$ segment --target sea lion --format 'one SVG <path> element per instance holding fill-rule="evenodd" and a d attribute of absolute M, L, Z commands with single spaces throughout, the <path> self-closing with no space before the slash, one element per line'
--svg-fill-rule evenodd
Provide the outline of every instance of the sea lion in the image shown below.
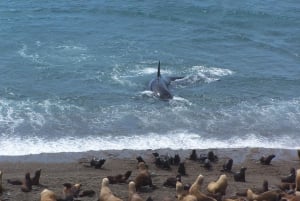
<path fill-rule="evenodd" d="M 82 185 L 80 184 L 76 184 L 72 185 L 71 183 L 64 183 L 63 186 L 64 186 L 63 191 L 63 198 L 66 200 L 74 200 L 72 199 L 78 197 Z"/>
<path fill-rule="evenodd" d="M 41 201 L 57 201 L 57 199 L 55 193 L 53 191 L 46 189 L 45 189 L 40 193 L 41 197 Z"/>
<path fill-rule="evenodd" d="M 22 183 L 21 190 L 24 192 L 30 192 L 32 189 L 32 183 L 30 177 L 30 173 L 26 173 L 25 176 L 25 178 L 23 182 Z"/>
<path fill-rule="evenodd" d="M 178 171 L 177 172 L 182 176 L 186 176 L 187 175 L 186 171 L 185 164 L 184 162 L 180 162 L 178 167 Z"/>
<path fill-rule="evenodd" d="M 208 170 L 211 170 L 212 166 L 212 165 L 209 159 L 205 159 L 204 162 L 203 167 Z"/>
<path fill-rule="evenodd" d="M 259 194 L 255 194 L 251 189 L 248 189 L 247 192 L 247 197 L 248 201 L 254 201 L 252 200 L 259 201 L 279 201 L 280 199 L 280 193 L 277 193 L 279 192 L 274 190 L 272 191 L 267 191 L 263 193 Z"/>
<path fill-rule="evenodd" d="M 126 171 L 126 173 L 124 175 L 120 174 L 118 174 L 114 176 L 107 176 L 108 180 L 109 178 L 109 183 L 112 184 L 122 183 L 126 183 L 127 180 L 130 176 L 132 172 L 133 171 Z"/>
<path fill-rule="evenodd" d="M 104 164 L 106 160 L 107 159 L 98 159 L 94 157 L 90 162 L 90 166 L 95 168 L 96 169 L 100 169 Z"/>
<path fill-rule="evenodd" d="M 229 158 L 231 159 L 229 159 L 224 163 L 222 167 L 224 168 L 220 171 L 225 172 L 231 172 L 232 167 L 233 163 L 233 159 Z"/>
<path fill-rule="evenodd" d="M 208 158 L 211 162 L 215 162 L 218 161 L 218 157 L 215 155 L 213 151 L 209 151 L 207 155 L 207 160 Z"/>
<path fill-rule="evenodd" d="M 200 174 L 195 181 L 191 186 L 189 190 L 189 192 L 190 194 L 195 196 L 197 199 L 197 201 L 215 201 L 217 200 L 213 198 L 208 196 L 201 192 L 201 186 L 203 182 L 204 178 L 203 175 Z"/>
<path fill-rule="evenodd" d="M 239 172 L 235 173 L 234 174 L 234 180 L 237 182 L 245 182 L 245 171 L 248 169 L 246 167 L 242 167 Z"/>
<path fill-rule="evenodd" d="M 189 157 L 189 160 L 197 161 L 197 154 L 195 149 L 193 149 L 192 152 Z"/>
<path fill-rule="evenodd" d="M 221 195 L 225 195 L 228 184 L 228 180 L 226 175 L 224 174 L 222 174 L 217 181 L 210 182 L 207 187 L 207 191 L 213 194 L 221 193 Z"/>
<path fill-rule="evenodd" d="M 142 157 L 140 156 L 136 157 L 136 158 L 139 164 L 140 161 L 141 162 L 142 162 L 146 163 Z"/>
<path fill-rule="evenodd" d="M 267 191 L 269 191 L 268 185 L 268 181 L 266 180 L 264 180 L 261 188 L 255 188 L 251 189 L 255 194 L 259 194 L 263 193 Z M 236 193 L 237 196 L 241 196 L 246 197 L 247 195 L 247 193 L 248 189 L 243 189 L 245 190 Z"/>
<path fill-rule="evenodd" d="M 152 182 L 151 176 L 145 163 L 144 162 L 140 162 L 138 165 L 138 169 L 139 173 L 137 175 L 134 180 L 137 191 L 138 191 L 144 186 L 148 186 L 153 187 Z"/>
<path fill-rule="evenodd" d="M 177 181 L 176 186 L 176 194 L 178 201 L 197 201 L 197 197 L 193 195 L 189 194 L 189 192 L 185 190 L 184 191 L 184 187 L 183 184 L 179 181 Z"/>
<path fill-rule="evenodd" d="M 41 169 L 39 169 L 35 171 L 35 174 L 31 181 L 32 181 L 32 185 L 40 185 L 39 181 L 41 173 Z"/>
<path fill-rule="evenodd" d="M 114 195 L 113 194 L 110 188 L 109 187 L 109 180 L 107 178 L 103 178 L 100 190 L 99 201 L 123 201 L 123 200 L 119 198 Z"/>
<path fill-rule="evenodd" d="M 268 157 L 262 156 L 260 159 L 260 163 L 264 165 L 270 165 L 272 159 L 275 158 L 275 155 L 274 154 L 267 156 Z"/>
<path fill-rule="evenodd" d="M 167 187 L 176 188 L 176 183 L 177 181 L 181 181 L 181 175 L 177 175 L 176 177 L 171 177 L 167 178 L 165 182 L 164 181 L 163 186 Z"/>
<path fill-rule="evenodd" d="M 291 168 L 290 170 L 290 174 L 285 177 L 283 177 L 281 178 L 281 182 L 288 183 L 295 183 L 296 177 L 296 172 L 295 168 Z"/>
<path fill-rule="evenodd" d="M 128 201 L 144 201 L 144 200 L 136 191 L 136 187 L 134 182 L 132 180 L 130 183 L 129 181 L 128 190 Z"/>

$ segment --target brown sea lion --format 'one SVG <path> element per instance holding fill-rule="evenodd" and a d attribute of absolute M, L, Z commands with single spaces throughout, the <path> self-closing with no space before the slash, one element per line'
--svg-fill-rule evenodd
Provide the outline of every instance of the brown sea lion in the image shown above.
<path fill-rule="evenodd" d="M 242 167 L 239 172 L 235 173 L 234 174 L 234 180 L 237 182 L 245 182 L 245 171 L 248 169 L 246 167 Z"/>
<path fill-rule="evenodd" d="M 280 199 L 280 193 L 277 191 L 267 191 L 263 193 L 259 194 L 255 194 L 251 189 L 248 189 L 247 192 L 247 199 L 250 201 L 254 201 L 252 200 L 259 201 L 279 201 Z"/>
<path fill-rule="evenodd" d="M 192 152 L 189 157 L 189 160 L 197 161 L 198 156 L 197 155 L 195 148 L 193 151 L 192 149 Z"/>
<path fill-rule="evenodd" d="M 40 185 L 39 181 L 41 173 L 41 169 L 38 169 L 35 173 L 34 177 L 30 180 L 32 180 L 32 185 Z"/>
<path fill-rule="evenodd" d="M 41 197 L 40 201 L 57 201 L 57 199 L 55 193 L 53 191 L 46 189 L 44 189 L 41 193 L 41 195 L 40 193 Z"/>
<path fill-rule="evenodd" d="M 207 191 L 213 194 L 221 193 L 221 195 L 225 195 L 228 184 L 228 180 L 226 175 L 224 174 L 222 174 L 217 181 L 210 182 L 207 187 Z"/>
<path fill-rule="evenodd" d="M 185 191 L 184 188 L 183 184 L 179 181 L 177 181 L 176 186 L 176 194 L 178 201 L 197 201 L 197 197 L 188 193 L 188 191 Z"/>
<path fill-rule="evenodd" d="M 281 178 L 281 182 L 286 183 L 295 183 L 296 177 L 296 172 L 295 168 L 291 168 L 290 170 L 290 174 L 286 176 Z"/>
<path fill-rule="evenodd" d="M 222 167 L 224 168 L 220 171 L 225 172 L 231 172 L 233 164 L 233 159 L 229 158 L 231 159 L 229 159 L 224 163 Z"/>
<path fill-rule="evenodd" d="M 144 162 L 140 162 L 138 165 L 138 171 L 139 171 L 137 175 L 134 180 L 137 191 L 138 191 L 144 186 L 148 186 L 153 187 L 152 182 L 151 176 L 145 163 Z"/>
<path fill-rule="evenodd" d="M 176 183 L 177 181 L 181 181 L 181 175 L 177 175 L 176 177 L 171 177 L 167 178 L 165 182 L 164 181 L 163 186 L 167 187 L 176 188 Z"/>
<path fill-rule="evenodd" d="M 275 156 L 273 153 L 272 155 L 266 156 L 268 157 L 262 156 L 260 159 L 260 163 L 264 165 L 270 165 L 271 164 L 271 160 L 276 157 Z"/>
<path fill-rule="evenodd" d="M 134 182 L 132 180 L 130 183 L 129 181 L 128 190 L 128 201 L 144 201 L 144 200 L 136 191 L 136 187 Z"/>
<path fill-rule="evenodd" d="M 107 177 L 109 180 L 110 184 L 125 183 L 126 183 L 127 180 L 130 176 L 132 172 L 133 171 L 127 171 L 124 175 L 120 174 L 118 174 L 114 176 L 107 176 Z"/>
<path fill-rule="evenodd" d="M 201 192 L 201 187 L 204 179 L 203 175 L 200 174 L 195 181 L 191 186 L 189 190 L 189 194 L 194 195 L 197 199 L 197 201 L 215 201 L 217 200 L 213 198 L 208 196 Z"/>
<path fill-rule="evenodd" d="M 297 169 L 296 174 L 296 181 L 295 179 L 296 186 L 295 191 L 300 191 L 300 169 Z"/>
<path fill-rule="evenodd" d="M 23 182 L 22 183 L 21 190 L 24 192 L 30 192 L 32 189 L 32 184 L 30 176 L 30 173 L 26 173 L 25 176 L 25 178 Z"/>
<path fill-rule="evenodd" d="M 119 198 L 114 195 L 113 194 L 110 188 L 109 187 L 109 180 L 107 178 L 103 178 L 100 190 L 99 201 L 121 201 L 123 200 Z"/>
<path fill-rule="evenodd" d="M 261 188 L 255 188 L 251 189 L 253 193 L 254 192 L 256 194 L 260 194 L 264 192 L 269 191 L 268 185 L 268 181 L 266 180 L 264 180 L 262 185 Z M 243 189 L 245 190 L 236 193 L 237 196 L 242 196 L 246 197 L 247 195 L 247 190 L 249 189 Z"/>

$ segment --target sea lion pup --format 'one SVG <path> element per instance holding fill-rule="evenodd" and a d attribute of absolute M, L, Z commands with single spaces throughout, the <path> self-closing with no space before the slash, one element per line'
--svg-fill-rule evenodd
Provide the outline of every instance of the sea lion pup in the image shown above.
<path fill-rule="evenodd" d="M 245 182 L 245 171 L 248 169 L 246 167 L 242 167 L 239 172 L 235 173 L 234 174 L 234 180 L 237 182 Z"/>
<path fill-rule="evenodd" d="M 128 189 L 129 187 L 128 194 L 128 201 L 144 201 L 144 200 L 136 191 L 136 187 L 134 182 L 132 180 L 130 183 L 129 181 Z"/>
<path fill-rule="evenodd" d="M 41 173 L 41 169 L 37 169 L 39 170 L 35 171 L 35 174 L 31 181 L 32 181 L 32 185 L 38 185 L 36 186 L 40 185 L 39 181 Z"/>
<path fill-rule="evenodd" d="M 41 199 L 39 200 L 44 201 L 57 201 L 57 199 L 55 193 L 53 191 L 46 189 L 45 189 L 39 194 L 41 195 Z"/>
<path fill-rule="evenodd" d="M 195 148 L 194 150 L 193 148 L 192 152 L 189 157 L 189 160 L 197 161 L 197 157 L 198 159 L 197 154 Z"/>
<path fill-rule="evenodd" d="M 285 177 L 283 177 L 281 178 L 281 182 L 286 183 L 295 183 L 296 177 L 296 172 L 295 168 L 291 168 L 290 170 L 290 174 Z"/>
<path fill-rule="evenodd" d="M 183 184 L 179 181 L 177 181 L 176 186 L 176 194 L 178 201 L 197 201 L 197 197 L 188 193 L 188 192 L 184 190 L 184 188 Z"/>
<path fill-rule="evenodd" d="M 280 194 L 279 192 L 274 190 L 272 191 L 267 191 L 263 193 L 259 194 L 255 194 L 251 189 L 248 189 L 247 192 L 247 197 L 248 201 L 254 201 L 252 200 L 259 201 L 279 201 L 280 199 Z"/>
<path fill-rule="evenodd" d="M 144 186 L 148 186 L 153 187 L 152 182 L 151 176 L 145 163 L 144 162 L 140 162 L 138 165 L 138 169 L 139 173 L 137 175 L 134 180 L 136 187 L 137 191 L 138 191 Z"/>
<path fill-rule="evenodd" d="M 210 182 L 207 187 L 207 191 L 210 193 L 215 194 L 220 193 L 221 195 L 225 195 L 228 184 L 228 180 L 226 175 L 224 174 L 222 174 L 217 181 Z"/>
<path fill-rule="evenodd" d="M 90 166 L 95 168 L 96 169 L 100 169 L 104 164 L 106 160 L 107 159 L 98 159 L 94 157 L 90 162 Z"/>
<path fill-rule="evenodd" d="M 213 151 L 209 151 L 207 155 L 207 160 L 208 158 L 211 162 L 215 162 L 218 161 L 218 157 L 215 155 Z"/>
<path fill-rule="evenodd" d="M 217 200 L 213 198 L 208 196 L 201 192 L 201 186 L 203 182 L 204 178 L 201 174 L 200 174 L 190 188 L 189 191 L 190 194 L 195 196 L 197 199 L 197 201 L 215 201 Z"/>
<path fill-rule="evenodd" d="M 176 177 L 171 177 L 167 178 L 165 182 L 164 181 L 163 186 L 167 187 L 176 188 L 176 183 L 177 181 L 181 181 L 181 175 L 177 175 Z"/>
<path fill-rule="evenodd" d="M 276 157 L 275 156 L 274 154 L 270 155 L 268 157 L 262 156 L 260 159 L 260 163 L 264 165 L 270 165 L 272 159 Z"/>
<path fill-rule="evenodd" d="M 21 189 L 23 192 L 30 192 L 32 189 L 32 184 L 30 176 L 30 173 L 26 173 L 25 176 L 25 178 L 22 184 Z"/>
<path fill-rule="evenodd" d="M 121 201 L 123 200 L 119 198 L 114 195 L 113 194 L 109 187 L 109 180 L 107 178 L 103 178 L 100 190 L 99 201 Z"/>
<path fill-rule="evenodd" d="M 106 176 L 108 177 L 105 177 L 109 179 L 109 183 L 112 184 L 122 183 L 126 183 L 127 179 L 131 176 L 132 171 L 127 171 L 124 175 L 120 174 L 118 174 L 114 176 Z"/>
<path fill-rule="evenodd" d="M 233 159 L 229 158 L 231 159 L 229 159 L 224 163 L 222 167 L 224 168 L 220 171 L 225 172 L 231 172 L 232 167 L 233 163 Z"/>

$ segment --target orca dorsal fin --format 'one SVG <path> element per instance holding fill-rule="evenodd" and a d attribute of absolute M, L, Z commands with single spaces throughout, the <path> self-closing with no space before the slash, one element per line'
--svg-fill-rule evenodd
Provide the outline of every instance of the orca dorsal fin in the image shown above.
<path fill-rule="evenodd" d="M 161 76 L 160 73 L 160 62 L 159 60 L 158 66 L 157 77 L 159 78 Z"/>

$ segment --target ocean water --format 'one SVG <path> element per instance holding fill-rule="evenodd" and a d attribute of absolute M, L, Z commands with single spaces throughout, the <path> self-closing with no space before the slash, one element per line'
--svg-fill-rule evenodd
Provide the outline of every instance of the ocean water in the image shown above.
<path fill-rule="evenodd" d="M 15 1 L 0 1 L 0 139 L 1 155 L 23 155 L 47 152 L 79 152 L 91 150 L 130 149 L 148 149 L 169 148 L 173 149 L 247 147 L 285 148 L 300 149 L 300 5 L 298 0 L 279 1 L 267 0 L 239 1 L 233 0 L 217 1 L 100 1 L 96 0 L 62 1 Z M 175 98 L 169 101 L 162 101 L 154 97 L 147 84 L 156 74 L 159 59 L 161 63 L 161 73 L 165 76 L 182 76 L 185 78 L 171 82 L 170 89 Z"/>

